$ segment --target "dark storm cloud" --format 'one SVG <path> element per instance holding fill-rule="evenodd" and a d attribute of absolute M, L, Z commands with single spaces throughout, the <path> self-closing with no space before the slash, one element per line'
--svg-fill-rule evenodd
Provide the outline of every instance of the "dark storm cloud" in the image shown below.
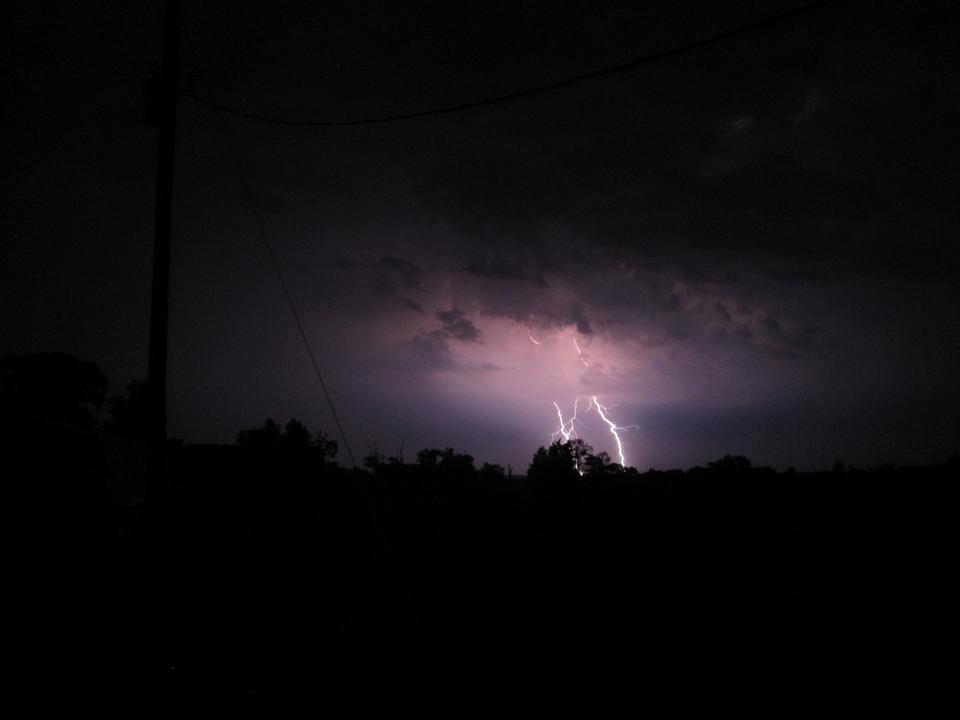
<path fill-rule="evenodd" d="M 510 320 L 540 339 L 552 332 L 572 354 L 566 331 L 573 330 L 615 391 L 634 396 L 623 422 L 639 421 L 651 394 L 661 393 L 644 432 L 645 450 L 684 448 L 669 461 L 679 465 L 743 447 L 796 463 L 795 437 L 843 442 L 870 435 L 874 416 L 905 433 L 882 435 L 905 448 L 922 446 L 928 432 L 937 451 L 955 436 L 943 421 L 956 399 L 960 209 L 955 199 L 960 163 L 956 9 L 949 3 L 845 2 L 741 37 L 593 81 L 467 112 L 357 128 L 291 128 L 230 118 L 229 129 L 284 266 L 297 259 L 288 280 L 312 338 L 323 338 L 338 397 L 348 398 L 358 433 L 382 425 L 382 409 L 394 402 L 403 423 L 409 406 L 390 394 L 400 385 L 425 405 L 457 386 L 458 372 L 489 374 L 442 410 L 476 417 L 490 406 L 495 378 L 518 400 L 514 423 L 538 433 L 553 387 L 534 399 L 515 391 L 534 375 L 520 360 L 540 352 Z M 184 56 L 184 80 L 228 106 L 269 115 L 338 120 L 406 112 L 500 94 L 609 66 L 780 12 L 795 4 L 644 2 L 580 3 L 428 4 L 249 2 L 194 4 L 183 28 L 195 41 Z M 61 93 L 156 65 L 160 16 L 132 5 L 108 22 L 40 44 L 11 40 L 12 73 L 2 74 L 6 98 L 57 91 L 64 98 L 25 108 L 37 121 L 5 118 L 0 183 L 3 269 L 12 277 L 0 287 L 12 318 L 2 340 L 8 354 L 58 347 L 100 361 L 113 379 L 144 376 L 156 141 L 154 129 L 142 123 L 143 88 L 135 82 L 95 98 Z M 191 440 L 233 438 L 238 417 L 276 402 L 275 413 L 305 401 L 308 378 L 296 375 L 303 349 L 289 336 L 274 277 L 238 238 L 255 237 L 216 117 L 185 98 L 179 115 L 171 345 L 174 368 L 171 432 Z M 852 412 L 833 432 L 821 408 L 840 394 Z M 502 426 L 501 409 L 493 422 L 460 430 L 465 444 Z M 367 364 L 389 378 L 387 390 L 370 382 Z M 48 15 L 21 2 L 10 17 Z M 511 439 L 514 462 L 529 457 L 529 447 Z M 863 398 L 891 398 L 873 413 Z M 498 360 L 522 369 L 498 374 Z M 422 377 L 438 371 L 451 385 Z"/>
<path fill-rule="evenodd" d="M 444 331 L 431 331 L 418 334 L 405 343 L 405 347 L 411 352 L 415 367 L 433 370 L 454 370 L 460 365 L 449 345 L 449 337 Z"/>
<path fill-rule="evenodd" d="M 404 286 L 409 289 L 420 289 L 424 273 L 423 269 L 417 265 L 401 258 L 390 256 L 384 256 L 377 261 L 376 266 L 380 268 L 386 268 L 394 271 L 399 275 Z"/>
<path fill-rule="evenodd" d="M 423 281 L 426 275 L 424 269 L 413 262 L 394 256 L 383 256 L 373 263 L 366 263 L 347 257 L 338 257 L 334 267 L 345 272 L 349 277 L 357 276 L 364 271 L 374 271 L 372 290 L 376 297 L 392 301 L 401 307 L 421 314 L 425 312 L 421 304 L 406 294 L 410 292 L 417 293 L 423 289 Z"/>
<path fill-rule="evenodd" d="M 916 259 L 908 225 L 917 221 L 890 192 L 902 167 L 916 180 L 910 194 L 920 206 L 943 194 L 941 185 L 916 174 L 914 158 L 919 145 L 935 152 L 949 123 L 937 123 L 928 137 L 917 138 L 910 118 L 889 111 L 889 106 L 910 107 L 923 93 L 898 78 L 892 85 L 886 75 L 923 63 L 909 43 L 892 49 L 885 45 L 878 25 L 870 28 L 864 43 L 884 69 L 867 76 L 868 92 L 863 91 L 864 78 L 844 70 L 829 34 L 808 48 L 821 62 L 813 72 L 798 65 L 792 43 L 808 43 L 802 33 L 760 38 L 727 54 L 717 53 L 715 69 L 650 98 L 645 95 L 601 96 L 602 115 L 582 106 L 576 135 L 559 123 L 540 135 L 516 132 L 499 145 L 496 157 L 486 154 L 438 173 L 438 194 L 426 196 L 467 234 L 482 236 L 497 244 L 501 278 L 516 277 L 515 246 L 541 248 L 548 268 L 564 267 L 563 258 L 585 250 L 587 260 L 606 251 L 692 277 L 719 276 L 735 266 L 801 287 L 837 281 L 872 264 L 874 272 L 898 276 L 906 271 L 896 252 Z M 898 230 L 892 249 L 868 254 L 860 237 L 865 223 Z M 867 136 L 900 137 L 877 153 L 867 154 Z M 937 251 L 945 245 L 932 240 L 926 271 L 937 272 Z M 655 76 L 638 77 L 638 86 L 658 86 Z M 610 122 L 613 108 L 630 121 Z M 478 274 L 489 274 L 490 264 L 477 264 Z M 955 252 L 942 259 L 956 265 Z M 942 87 L 930 97 L 943 98 Z M 684 112 L 696 102 L 699 111 Z M 578 262 L 576 271 L 591 271 Z"/>
<path fill-rule="evenodd" d="M 508 319 L 520 324 L 547 330 L 574 327 L 580 334 L 588 335 L 594 332 L 588 309 L 580 299 L 570 299 L 565 274 L 555 272 L 549 279 L 545 278 L 540 282 L 518 282 L 513 279 L 482 275 L 475 277 L 476 283 L 461 283 L 457 291 L 463 298 L 476 307 L 480 314 L 487 317 Z"/>
<path fill-rule="evenodd" d="M 906 149 L 898 145 L 868 159 L 861 155 L 861 128 L 845 120 L 851 113 L 849 79 L 838 72 L 824 72 L 822 78 L 795 71 L 791 55 L 774 52 L 770 63 L 737 67 L 741 78 L 758 92 L 723 94 L 695 82 L 690 92 L 703 103 L 700 114 L 684 114 L 676 108 L 686 100 L 672 90 L 659 103 L 675 104 L 668 113 L 643 115 L 632 125 L 595 124 L 572 136 L 561 127 L 541 136 L 513 133 L 497 158 L 478 156 L 447 174 L 441 165 L 436 180 L 443 188 L 427 199 L 468 237 L 482 237 L 496 249 L 495 258 L 467 254 L 462 270 L 481 281 L 475 287 L 475 300 L 482 313 L 542 327 L 570 324 L 585 335 L 597 329 L 618 335 L 641 332 L 677 343 L 722 336 L 766 352 L 803 354 L 822 346 L 830 334 L 814 303 L 796 300 L 799 293 L 856 282 L 883 282 L 883 278 L 945 278 L 958 260 L 938 233 L 945 223 L 927 220 L 933 209 L 916 212 L 891 196 L 886 184 L 900 165 L 911 165 Z M 757 303 L 780 327 L 704 311 L 703 306 L 728 307 Z M 536 267 L 543 288 L 510 287 L 510 282 L 535 277 L 529 268 Z M 898 124 L 879 105 L 870 125 Z M 906 85 L 896 89 L 905 102 L 916 93 Z M 636 112 L 625 99 L 610 101 L 628 113 Z M 715 333 L 720 322 L 735 323 L 731 333 Z M 910 228 L 922 222 L 922 241 Z M 862 109 L 871 115 L 871 97 Z"/>
<path fill-rule="evenodd" d="M 398 257 L 390 256 L 384 256 L 371 263 L 364 263 L 353 258 L 341 256 L 336 259 L 335 264 L 338 269 L 349 270 L 354 270 L 362 268 L 368 268 L 388 271 L 389 275 L 397 277 L 405 288 L 415 290 L 420 289 L 424 273 L 424 269 L 412 262 Z"/>
<path fill-rule="evenodd" d="M 824 333 L 823 329 L 812 324 L 806 323 L 787 328 L 778 320 L 772 316 L 768 315 L 759 324 L 764 343 L 761 348 L 777 356 L 788 357 L 794 357 L 802 353 L 814 349 L 822 338 Z M 748 339 L 755 337 L 757 328 L 753 331 L 749 331 Z"/>
<path fill-rule="evenodd" d="M 541 274 L 529 270 L 521 265 L 509 262 L 500 256 L 491 259 L 484 256 L 472 256 L 466 259 L 461 271 L 467 274 L 482 277 L 529 282 L 538 285 L 543 285 L 543 279 Z"/>
<path fill-rule="evenodd" d="M 946 205 L 942 175 L 920 173 L 915 158 L 949 148 L 948 123 L 928 121 L 920 134 L 912 107 L 922 100 L 930 118 L 945 113 L 945 84 L 935 65 L 956 62 L 935 22 L 895 28 L 888 14 L 867 17 L 856 53 L 849 53 L 842 13 L 789 24 L 613 81 L 583 86 L 544 101 L 462 118 L 462 124 L 431 125 L 431 152 L 419 154 L 406 168 L 405 185 L 432 218 L 442 218 L 451 230 L 445 246 L 467 282 L 459 288 L 458 302 L 475 313 L 473 329 L 483 316 L 509 319 L 538 328 L 575 327 L 579 333 L 644 338 L 644 342 L 679 344 L 719 338 L 765 352 L 810 352 L 828 340 L 832 323 L 797 294 L 814 290 L 911 275 L 916 282 L 957 269 L 957 254 L 946 249 L 944 218 L 933 211 Z M 401 299 L 399 286 L 417 289 L 436 268 L 422 271 L 424 257 L 399 258 L 389 255 L 375 263 L 385 273 L 376 291 Z M 754 305 L 760 317 L 776 317 L 779 332 L 742 312 L 729 319 L 714 310 L 719 303 L 731 312 L 740 305 Z M 892 30 L 904 41 L 893 46 L 887 41 Z M 696 35 L 686 21 L 676 27 Z M 707 26 L 724 19 L 702 17 Z"/>
<path fill-rule="evenodd" d="M 481 332 L 474 324 L 471 320 L 465 317 L 462 311 L 454 307 L 447 311 L 437 311 L 435 314 L 436 318 L 442 323 L 442 331 L 445 335 L 457 340 L 468 342 L 479 342 L 481 337 Z"/>
<path fill-rule="evenodd" d="M 422 314 L 425 312 L 422 306 L 414 301 L 408 298 L 403 298 L 401 302 L 403 307 L 418 313 Z"/>
<path fill-rule="evenodd" d="M 486 361 L 475 362 L 460 356 L 450 345 L 451 340 L 457 339 L 444 329 L 418 333 L 400 346 L 407 354 L 410 369 L 419 372 L 424 370 L 433 371 L 484 373 L 498 372 L 509 369 L 499 364 Z"/>

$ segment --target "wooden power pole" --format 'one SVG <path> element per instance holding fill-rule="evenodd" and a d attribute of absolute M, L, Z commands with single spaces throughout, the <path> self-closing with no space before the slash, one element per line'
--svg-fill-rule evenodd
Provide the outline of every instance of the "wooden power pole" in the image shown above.
<path fill-rule="evenodd" d="M 180 19 L 180 0 L 166 0 L 161 71 L 152 100 L 158 125 L 158 156 L 155 197 L 154 244 L 148 364 L 148 391 L 150 406 L 150 442 L 156 449 L 161 449 L 166 440 L 167 421 L 166 402 L 168 317 L 174 159 L 179 70 Z"/>

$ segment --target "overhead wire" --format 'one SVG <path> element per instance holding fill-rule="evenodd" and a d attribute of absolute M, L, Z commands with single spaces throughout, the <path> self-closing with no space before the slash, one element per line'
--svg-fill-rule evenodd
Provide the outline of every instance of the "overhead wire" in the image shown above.
<path fill-rule="evenodd" d="M 255 218 L 260 236 L 266 249 L 326 400 L 352 465 L 356 468 L 356 462 L 331 396 L 324 381 L 315 355 L 259 212 L 255 203 L 237 151 L 223 121 L 223 114 L 250 120 L 280 125 L 307 127 L 343 127 L 380 124 L 454 113 L 511 101 L 525 97 L 554 91 L 597 78 L 625 72 L 646 64 L 725 41 L 750 32 L 777 24 L 824 7 L 836 0 L 815 0 L 799 7 L 694 41 L 667 49 L 649 53 L 620 64 L 583 73 L 557 81 L 485 98 L 409 112 L 343 120 L 295 119 L 249 112 L 217 102 L 211 96 L 204 97 L 182 89 L 182 96 L 214 109 L 240 181 L 245 201 Z"/>
<path fill-rule="evenodd" d="M 318 381 L 352 466 L 357 467 L 356 461 L 332 398 L 320 370 L 318 362 L 276 255 L 271 243 L 261 216 L 257 208 L 238 154 L 226 126 L 218 115 L 220 126 L 240 181 L 244 199 L 255 219 L 259 233 L 279 282 Z"/>
<path fill-rule="evenodd" d="M 267 252 L 287 303 L 326 401 L 352 467 L 356 468 L 357 464 L 343 426 L 330 393 L 324 380 L 315 354 L 277 257 L 271 243 L 261 215 L 257 207 L 238 153 L 220 111 L 216 113 L 218 126 L 224 138 L 240 182 L 243 198 L 255 219 L 259 235 Z M 183 37 L 186 50 L 193 54 L 190 32 L 184 32 Z"/>
<path fill-rule="evenodd" d="M 586 72 L 560 80 L 484 98 L 413 111 L 362 118 L 339 120 L 292 118 L 251 112 L 214 101 L 191 92 L 181 91 L 182 95 L 196 102 L 210 106 L 221 112 L 248 120 L 295 127 L 344 127 L 380 124 L 454 113 L 501 103 L 566 88 L 590 80 L 629 71 L 643 65 L 722 42 L 757 30 L 775 25 L 825 7 L 837 0 L 815 0 L 779 14 L 770 16 L 691 42 L 639 56 L 623 63 Z"/>

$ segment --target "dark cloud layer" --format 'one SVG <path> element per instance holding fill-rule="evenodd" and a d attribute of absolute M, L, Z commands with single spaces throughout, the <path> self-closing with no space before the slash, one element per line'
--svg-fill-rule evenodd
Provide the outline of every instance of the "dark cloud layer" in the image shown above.
<path fill-rule="evenodd" d="M 384 256 L 377 262 L 377 266 L 383 268 L 387 268 L 396 272 L 400 276 L 402 283 L 406 288 L 415 290 L 420 288 L 423 274 L 423 269 L 415 264 L 400 258 L 388 256 Z"/>
<path fill-rule="evenodd" d="M 542 276 L 535 271 L 529 270 L 521 265 L 511 263 L 499 256 L 492 258 L 481 256 L 467 257 L 461 272 L 476 276 L 504 280 L 512 280 L 522 282 L 530 282 L 540 286 L 544 284 Z"/>
<path fill-rule="evenodd" d="M 471 342 L 479 342 L 481 337 L 481 333 L 471 320 L 465 317 L 462 311 L 455 307 L 446 311 L 437 311 L 435 315 L 442 325 L 442 332 L 447 336 L 457 340 Z"/>
<path fill-rule="evenodd" d="M 849 0 L 729 41 L 569 88 L 463 113 L 362 128 L 297 129 L 226 120 L 280 261 L 352 431 L 387 448 L 401 436 L 427 444 L 451 444 L 519 467 L 553 427 L 552 401 L 584 391 L 615 398 L 626 423 L 641 425 L 632 446 L 646 464 L 705 462 L 709 454 L 744 447 L 758 460 L 786 466 L 850 449 L 852 462 L 938 460 L 958 443 L 960 336 L 958 169 L 960 112 L 957 8 L 949 2 L 871 3 Z M 292 2 L 191 5 L 184 79 L 229 105 L 267 114 L 345 118 L 406 111 L 488 96 L 614 64 L 790 9 L 792 3 L 431 3 L 391 10 L 376 2 L 326 3 L 323 9 Z M 141 122 L 142 91 L 136 84 L 87 99 L 65 91 L 111 79 L 115 68 L 154 67 L 159 20 L 130 9 L 86 29 L 100 34 L 96 56 L 77 44 L 83 33 L 39 41 L 9 36 L 5 96 L 51 90 L 40 104 L 24 101 L 4 117 L 3 212 L 4 307 L 11 308 L 3 352 L 64 349 L 101 362 L 118 383 L 144 374 L 155 134 Z M 186 100 L 181 104 L 173 296 L 173 434 L 222 441 L 266 412 L 330 421 L 307 390 L 312 379 L 241 195 L 217 117 Z M 4 8 L 4 27 L 32 27 L 43 20 L 26 6 Z"/>

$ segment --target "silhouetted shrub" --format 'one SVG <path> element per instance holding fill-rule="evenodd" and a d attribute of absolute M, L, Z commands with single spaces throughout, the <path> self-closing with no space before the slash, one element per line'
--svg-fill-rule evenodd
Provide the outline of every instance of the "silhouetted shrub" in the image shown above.
<path fill-rule="evenodd" d="M 528 488 L 533 492 L 556 491 L 572 488 L 578 481 L 582 471 L 581 469 L 590 454 L 590 448 L 581 440 L 573 440 L 566 442 L 555 441 L 547 448 L 541 447 L 536 451 L 527 472 Z"/>
<path fill-rule="evenodd" d="M 292 418 L 281 428 L 272 418 L 267 418 L 261 427 L 239 430 L 236 442 L 243 447 L 261 451 L 292 450 L 310 448 L 319 449 L 324 458 L 332 461 L 335 457 L 339 446 L 322 431 L 312 435 L 305 425 L 297 419 Z"/>
<path fill-rule="evenodd" d="M 732 474 L 748 472 L 751 468 L 752 464 L 750 460 L 744 456 L 728 454 L 718 460 L 712 462 L 708 462 L 708 468 L 713 471 Z"/>
<path fill-rule="evenodd" d="M 96 426 L 99 412 L 104 400 L 108 383 L 106 377 L 95 363 L 78 359 L 66 353 L 49 353 L 9 357 L 0 360 L 0 412 L 5 423 L 45 425 L 67 430 L 92 431 Z"/>
<path fill-rule="evenodd" d="M 146 438 L 148 433 L 150 416 L 149 398 L 147 386 L 145 382 L 135 380 L 128 384 L 125 396 L 112 396 L 107 402 L 109 415 L 104 425 L 104 430 L 111 433 L 128 438 Z"/>

